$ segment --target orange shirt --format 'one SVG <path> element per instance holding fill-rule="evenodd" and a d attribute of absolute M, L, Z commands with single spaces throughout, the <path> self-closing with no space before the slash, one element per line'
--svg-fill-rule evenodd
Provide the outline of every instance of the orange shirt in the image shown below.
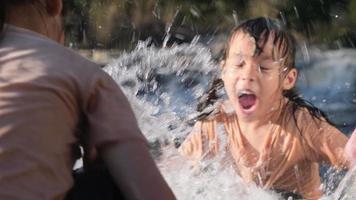
<path fill-rule="evenodd" d="M 116 83 L 96 64 L 39 34 L 13 26 L 6 26 L 4 37 L 0 39 L 0 199 L 52 200 L 63 199 L 73 183 L 72 176 L 72 169 L 74 162 L 73 146 L 78 146 L 79 138 L 86 139 L 91 147 L 97 147 L 108 143 L 132 140 L 147 142 L 142 135 L 131 135 L 126 133 L 127 120 L 122 114 L 122 109 L 129 106 L 124 96 Z"/>
<path fill-rule="evenodd" d="M 347 137 L 325 121 L 316 119 L 311 116 L 307 110 L 303 109 L 297 110 L 296 115 L 297 127 L 291 113 L 291 106 L 286 106 L 286 112 L 283 111 L 276 123 L 271 123 L 268 130 L 265 131 L 267 135 L 263 143 L 262 153 L 258 153 L 249 143 L 240 131 L 237 117 L 235 114 L 229 115 L 224 113 L 213 119 L 197 122 L 191 134 L 189 135 L 180 148 L 180 152 L 184 155 L 192 159 L 197 160 L 217 154 L 219 149 L 227 149 L 233 159 L 238 173 L 247 183 L 253 182 L 262 187 L 268 189 L 279 189 L 298 193 L 307 199 L 318 199 L 322 194 L 320 190 L 319 163 L 326 162 L 339 168 L 348 167 L 348 162 L 344 156 L 344 147 L 347 141 Z M 223 130 L 225 134 L 219 134 L 220 130 L 217 130 L 220 125 L 224 126 Z M 221 148 L 222 141 L 227 141 L 225 148 Z"/>

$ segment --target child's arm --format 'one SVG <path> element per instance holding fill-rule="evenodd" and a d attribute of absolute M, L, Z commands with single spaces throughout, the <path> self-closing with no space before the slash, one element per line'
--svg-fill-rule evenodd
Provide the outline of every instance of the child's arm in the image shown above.
<path fill-rule="evenodd" d="M 192 131 L 188 136 L 184 142 L 182 144 L 179 149 L 179 152 L 183 155 L 193 160 L 193 161 L 197 161 L 209 155 L 214 155 L 217 153 L 218 147 L 218 142 L 215 126 L 216 126 L 214 121 L 208 121 L 210 122 L 204 121 L 205 122 L 198 121 L 195 125 Z"/>
<path fill-rule="evenodd" d="M 308 113 L 302 111 L 298 117 L 298 124 L 300 124 L 302 128 L 302 134 L 303 140 L 309 145 L 305 146 L 310 160 L 314 161 L 319 163 L 324 162 L 328 163 L 333 166 L 339 168 L 348 168 L 350 164 L 348 160 L 345 155 L 345 147 L 348 139 L 343 133 L 333 126 L 328 123 L 327 121 L 314 118 Z"/>
<path fill-rule="evenodd" d="M 352 134 L 347 143 L 345 148 L 345 152 L 346 156 L 349 160 L 352 166 L 355 167 L 356 165 L 356 129 L 355 129 Z"/>
<path fill-rule="evenodd" d="M 203 150 L 202 143 L 203 143 L 201 127 L 202 126 L 202 122 L 198 121 L 194 126 L 192 131 L 191 132 L 181 145 L 178 150 L 181 154 L 189 158 L 194 160 L 199 159 L 202 155 Z"/>
<path fill-rule="evenodd" d="M 332 126 L 326 122 L 322 122 L 321 128 L 316 129 L 312 136 L 313 138 L 312 147 L 315 151 L 319 162 L 326 162 L 337 168 L 350 168 L 350 163 L 345 154 L 345 148 L 347 141 L 347 137 L 341 132 L 336 128 Z"/>

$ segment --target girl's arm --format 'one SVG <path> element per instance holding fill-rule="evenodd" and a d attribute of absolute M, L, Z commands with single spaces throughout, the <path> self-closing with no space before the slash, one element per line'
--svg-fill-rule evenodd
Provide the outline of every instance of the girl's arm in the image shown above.
<path fill-rule="evenodd" d="M 202 122 L 198 121 L 194 126 L 193 129 L 181 145 L 178 150 L 182 155 L 187 157 L 193 160 L 195 160 L 199 159 L 202 155 L 203 150 L 202 143 L 203 143 L 201 127 L 202 126 Z"/>
<path fill-rule="evenodd" d="M 304 148 L 307 148 L 307 154 L 311 160 L 319 163 L 324 162 L 328 163 L 332 166 L 341 169 L 348 168 L 350 167 L 350 163 L 345 154 L 345 147 L 348 140 L 347 136 L 345 135 L 335 127 L 330 124 L 326 121 L 313 118 L 309 113 L 305 112 L 301 112 L 298 116 L 298 124 L 300 124 L 302 128 L 302 135 L 303 139 L 308 145 Z"/>
<path fill-rule="evenodd" d="M 345 147 L 345 152 L 346 156 L 349 160 L 352 166 L 355 167 L 356 165 L 356 129 L 355 129 L 352 134 L 347 143 Z"/>
<path fill-rule="evenodd" d="M 219 144 L 216 132 L 216 121 L 198 121 L 195 125 L 193 129 L 186 139 L 179 148 L 179 152 L 183 155 L 189 158 L 194 161 L 198 161 L 208 156 L 216 155 L 218 150 L 218 146 Z"/>

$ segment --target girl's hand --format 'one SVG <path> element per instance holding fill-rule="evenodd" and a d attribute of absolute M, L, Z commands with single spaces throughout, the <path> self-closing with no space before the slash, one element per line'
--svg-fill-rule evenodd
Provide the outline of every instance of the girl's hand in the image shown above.
<path fill-rule="evenodd" d="M 345 152 L 346 156 L 350 162 L 351 166 L 352 167 L 356 167 L 356 128 L 355 128 L 345 147 Z"/>

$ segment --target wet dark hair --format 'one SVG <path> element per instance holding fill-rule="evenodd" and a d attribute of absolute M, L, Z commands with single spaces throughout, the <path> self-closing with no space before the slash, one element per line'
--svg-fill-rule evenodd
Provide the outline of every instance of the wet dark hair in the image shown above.
<path fill-rule="evenodd" d="M 272 56 L 274 60 L 282 60 L 283 73 L 287 74 L 291 69 L 295 68 L 296 40 L 279 21 L 263 17 L 259 17 L 245 21 L 233 29 L 227 42 L 223 53 L 222 60 L 225 60 L 228 56 L 230 44 L 237 32 L 247 33 L 255 39 L 256 43 L 255 55 L 261 54 L 271 34 L 273 38 L 273 43 Z M 295 89 L 283 91 L 283 96 L 289 99 L 289 102 L 292 106 L 293 117 L 296 123 L 296 111 L 300 108 L 306 108 L 313 118 L 323 119 L 332 124 L 325 113 L 309 102 L 300 97 Z M 201 112 L 209 106 L 214 104 L 217 101 L 219 97 L 216 92 L 224 87 L 222 79 L 214 79 L 206 95 L 203 95 L 198 104 L 197 111 Z M 210 115 L 213 111 L 202 112 L 197 118 L 195 120 L 201 120 Z"/>
<path fill-rule="evenodd" d="M 0 0 L 0 41 L 1 41 L 4 35 L 4 29 L 6 29 L 5 24 L 7 20 L 7 14 L 11 8 L 13 6 L 22 5 L 35 6 L 37 7 L 35 7 L 38 12 L 45 11 L 45 4 L 39 0 Z M 62 30 L 63 32 L 66 28 L 66 20 L 66 11 L 69 10 L 70 6 L 73 4 L 73 0 L 62 0 L 62 8 L 61 12 L 62 18 L 61 16 L 62 24 Z M 43 13 L 37 13 L 40 14 L 42 18 L 44 17 Z"/>
<path fill-rule="evenodd" d="M 5 21 L 6 13 L 5 14 L 6 10 L 4 0 L 1 0 L 0 3 L 0 33 L 2 33 Z"/>
<path fill-rule="evenodd" d="M 9 6 L 12 5 L 28 3 L 33 3 L 39 0 L 0 0 L 0 35 L 2 34 L 4 27 L 4 25 L 6 21 L 6 13 Z M 62 14 L 63 15 L 68 8 L 70 0 L 63 0 L 62 3 L 63 3 Z"/>
<path fill-rule="evenodd" d="M 14 5 L 18 4 L 31 2 L 35 0 L 0 0 L 0 34 L 2 34 L 4 27 L 4 26 L 6 19 L 6 13 L 9 6 L 10 5 Z"/>

